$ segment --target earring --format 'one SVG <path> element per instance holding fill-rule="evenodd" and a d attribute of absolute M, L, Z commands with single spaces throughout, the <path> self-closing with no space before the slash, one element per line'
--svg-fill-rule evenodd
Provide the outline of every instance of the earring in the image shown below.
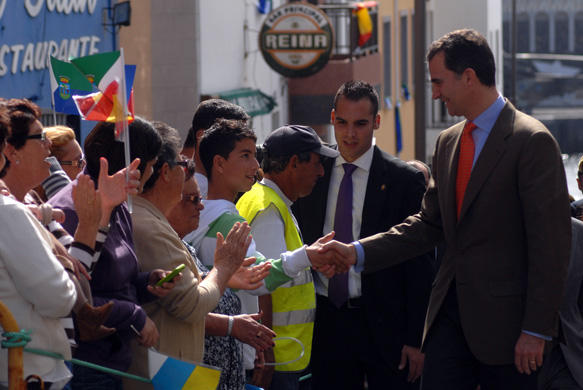
<path fill-rule="evenodd" d="M 21 162 L 19 160 L 15 160 L 15 164 L 17 165 Z"/>

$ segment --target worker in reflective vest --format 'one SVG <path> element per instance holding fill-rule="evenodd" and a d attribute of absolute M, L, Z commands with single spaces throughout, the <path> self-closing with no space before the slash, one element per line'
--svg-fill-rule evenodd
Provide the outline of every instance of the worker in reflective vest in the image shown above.
<path fill-rule="evenodd" d="M 308 127 L 291 125 L 282 127 L 272 132 L 263 145 L 263 158 L 262 165 L 265 175 L 262 181 L 254 185 L 251 190 L 244 194 L 237 203 L 237 209 L 242 216 L 249 221 L 258 250 L 267 257 L 278 257 L 280 253 L 294 250 L 303 245 L 299 229 L 290 208 L 294 201 L 310 194 L 318 179 L 323 176 L 322 159 L 327 157 L 334 158 L 338 155 L 337 151 L 322 144 L 314 130 Z M 301 341 L 304 346 L 304 356 L 298 359 L 302 348 L 292 340 L 277 340 L 273 353 L 276 364 L 271 382 L 269 369 L 256 370 L 256 384 L 274 389 L 285 388 L 299 388 L 299 380 L 309 363 L 315 314 L 315 291 L 310 268 L 306 268 L 300 275 L 278 288 L 271 295 L 260 297 L 260 307 L 264 312 L 264 323 L 271 326 L 279 337 L 293 337 Z"/>

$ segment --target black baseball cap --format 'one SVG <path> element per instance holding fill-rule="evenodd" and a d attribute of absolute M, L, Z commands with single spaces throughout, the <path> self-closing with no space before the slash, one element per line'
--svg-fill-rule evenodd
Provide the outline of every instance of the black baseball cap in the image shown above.
<path fill-rule="evenodd" d="M 311 127 L 299 125 L 286 125 L 275 130 L 268 136 L 263 145 L 265 152 L 270 156 L 287 156 L 305 152 L 313 152 L 325 157 L 335 158 L 339 155 L 338 151 L 323 144 L 316 132 Z"/>

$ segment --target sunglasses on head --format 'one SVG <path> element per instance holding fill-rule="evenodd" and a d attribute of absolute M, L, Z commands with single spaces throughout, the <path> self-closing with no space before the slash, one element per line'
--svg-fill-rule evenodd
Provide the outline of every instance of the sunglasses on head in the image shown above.
<path fill-rule="evenodd" d="M 59 162 L 62 166 L 64 165 L 68 165 L 82 169 L 85 167 L 86 162 L 84 158 L 82 157 L 77 160 L 59 160 Z"/>
<path fill-rule="evenodd" d="M 38 139 L 44 142 L 45 141 L 47 140 L 46 133 L 47 132 L 43 131 L 40 133 L 29 135 L 25 138 L 28 139 Z"/>
<path fill-rule="evenodd" d="M 189 179 L 194 175 L 195 171 L 195 165 L 193 160 L 187 159 L 186 160 L 176 161 L 175 164 L 180 166 L 184 169 L 185 175 L 185 180 Z"/>

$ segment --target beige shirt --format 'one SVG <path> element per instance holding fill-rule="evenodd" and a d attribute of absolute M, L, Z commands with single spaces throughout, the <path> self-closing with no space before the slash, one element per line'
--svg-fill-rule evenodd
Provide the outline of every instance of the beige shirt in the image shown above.
<path fill-rule="evenodd" d="M 198 362 L 202 361 L 204 349 L 204 331 L 206 314 L 215 308 L 220 298 L 220 290 L 216 284 L 208 281 L 201 284 L 195 262 L 177 234 L 164 216 L 153 204 L 141 197 L 133 197 L 134 207 L 132 216 L 135 250 L 142 271 L 150 271 L 156 269 L 170 270 L 183 263 L 187 266 L 182 273 L 182 279 L 168 295 L 143 306 L 149 317 L 155 322 L 161 338 L 157 349 L 162 353 L 167 354 L 180 359 Z"/>

